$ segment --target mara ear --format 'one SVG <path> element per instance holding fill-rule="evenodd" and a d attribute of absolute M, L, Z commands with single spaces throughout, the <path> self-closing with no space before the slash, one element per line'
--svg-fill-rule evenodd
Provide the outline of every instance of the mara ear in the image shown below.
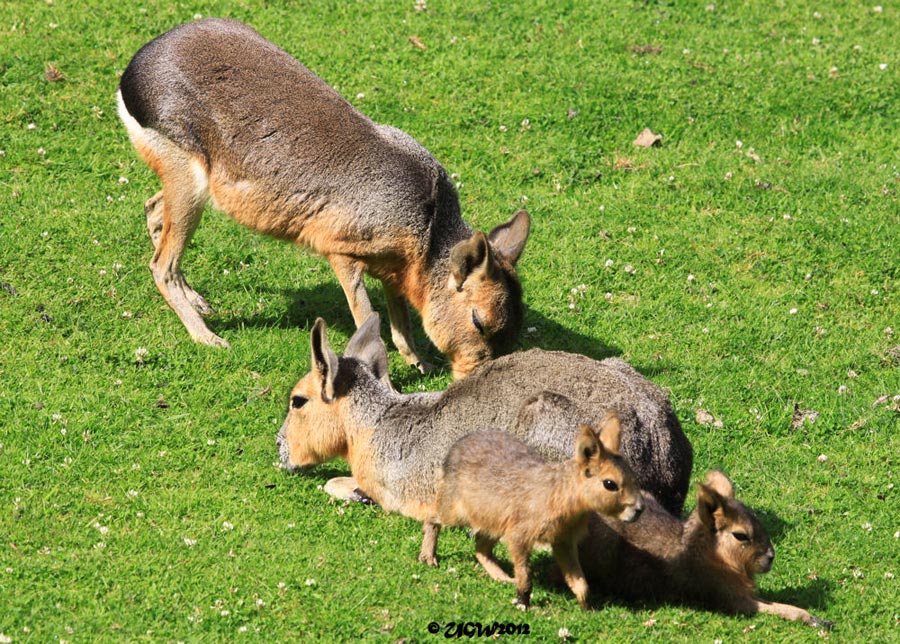
<path fill-rule="evenodd" d="M 516 264 L 522 252 L 530 231 L 530 217 L 527 211 L 520 209 L 508 222 L 499 225 L 490 231 L 488 238 L 492 247 L 512 264 Z"/>
<path fill-rule="evenodd" d="M 725 499 L 712 487 L 705 484 L 698 484 L 698 493 L 697 510 L 702 523 L 708 528 L 711 534 L 720 530 L 726 525 L 725 503 Z"/>
<path fill-rule="evenodd" d="M 494 270 L 494 263 L 490 244 L 484 233 L 477 231 L 469 239 L 457 243 L 452 249 L 450 255 L 450 286 L 458 291 L 462 289 L 463 283 L 471 276 L 481 274 L 491 276 Z"/>
<path fill-rule="evenodd" d="M 602 455 L 602 449 L 597 435 L 590 426 L 584 424 L 579 427 L 575 448 L 575 458 L 578 463 L 580 468 L 584 468 L 586 476 L 591 476 L 590 464 L 592 460 Z"/>
<path fill-rule="evenodd" d="M 734 489 L 731 480 L 722 472 L 718 470 L 712 470 L 706 474 L 705 485 L 714 490 L 722 497 L 728 499 L 734 499 Z"/>
<path fill-rule="evenodd" d="M 320 385 L 323 402 L 330 403 L 334 400 L 335 384 L 339 366 L 338 357 L 329 346 L 326 333 L 326 326 L 323 318 L 317 318 L 312 329 L 310 341 L 311 345 L 311 355 L 312 371 L 316 376 Z"/>
<path fill-rule="evenodd" d="M 599 430 L 599 438 L 602 445 L 606 450 L 615 454 L 620 454 L 621 432 L 621 428 L 619 419 L 617 414 L 610 412 L 601 420 Z"/>
<path fill-rule="evenodd" d="M 380 317 L 378 313 L 372 312 L 351 338 L 344 352 L 345 357 L 357 359 L 368 367 L 377 378 L 392 388 L 388 376 L 388 357 L 386 348 L 380 336 Z"/>

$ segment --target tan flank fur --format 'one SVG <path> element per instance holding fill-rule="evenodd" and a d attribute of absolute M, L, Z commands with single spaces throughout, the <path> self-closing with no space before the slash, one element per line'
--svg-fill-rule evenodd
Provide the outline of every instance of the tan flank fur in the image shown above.
<path fill-rule="evenodd" d="M 583 609 L 589 610 L 588 586 L 578 558 L 578 544 L 586 535 L 589 516 L 594 512 L 630 523 L 638 518 L 644 506 L 635 476 L 618 454 L 620 426 L 616 415 L 609 415 L 601 422 L 599 435 L 589 426 L 583 425 L 578 429 L 574 456 L 566 461 L 549 463 L 533 448 L 526 445 L 508 433 L 491 431 L 475 432 L 460 439 L 452 446 L 443 466 L 437 490 L 434 516 L 423 523 L 423 540 L 419 561 L 437 566 L 436 548 L 440 526 L 469 526 L 476 532 L 476 558 L 494 580 L 516 584 L 516 602 L 524 608 L 530 604 L 532 581 L 530 554 L 536 544 L 549 544 L 566 582 Z M 501 538 L 505 539 L 514 567 L 514 580 L 503 571 L 493 554 L 494 547 Z"/>
<path fill-rule="evenodd" d="M 372 121 L 291 56 L 245 25 L 233 20 L 207 19 L 178 26 L 140 48 L 124 72 L 118 91 L 119 114 L 139 155 L 159 176 L 163 189 L 144 204 L 147 224 L 155 250 L 150 266 L 156 285 L 196 342 L 227 347 L 227 342 L 209 330 L 202 317 L 211 311 L 207 301 L 187 284 L 180 264 L 207 202 L 256 231 L 311 248 L 327 258 L 341 283 L 357 327 L 373 312 L 362 278 L 366 272 L 382 281 L 395 345 L 408 363 L 426 369 L 413 344 L 407 302 L 420 312 L 427 335 L 451 363 L 454 377 L 462 377 L 484 361 L 512 349 L 523 317 L 520 283 L 515 268 L 529 233 L 530 219 L 524 209 L 486 235 L 472 230 L 461 218 L 457 193 L 445 169 L 407 133 Z"/>
<path fill-rule="evenodd" d="M 684 521 L 668 512 L 651 496 L 644 492 L 644 509 L 640 521 L 628 524 L 612 519 L 590 521 L 588 538 L 583 542 L 580 553 L 586 576 L 592 587 L 628 600 L 647 599 L 674 602 L 685 602 L 728 613 L 751 615 L 765 613 L 804 623 L 817 628 L 831 628 L 832 623 L 795 606 L 763 600 L 756 595 L 755 576 L 770 571 L 775 554 L 767 533 L 753 512 L 734 498 L 733 484 L 722 472 L 712 470 L 698 487 L 696 508 Z"/>

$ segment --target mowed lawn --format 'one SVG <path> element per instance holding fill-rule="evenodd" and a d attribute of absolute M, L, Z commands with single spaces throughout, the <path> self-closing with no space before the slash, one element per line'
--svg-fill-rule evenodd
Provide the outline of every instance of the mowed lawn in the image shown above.
<path fill-rule="evenodd" d="M 900 641 L 900 176 L 899 8 L 862 2 L 511 2 L 465 1 L 229 2 L 38 0 L 0 3 L 0 642 L 352 641 L 423 642 L 442 640 L 451 621 L 528 625 L 521 641 L 690 642 Z M 157 291 L 147 268 L 151 253 L 142 206 L 160 184 L 134 154 L 114 107 L 118 79 L 137 48 L 166 29 L 200 15 L 241 18 L 293 54 L 371 117 L 411 132 L 454 174 L 466 221 L 485 231 L 525 206 L 532 215 L 532 233 L 519 264 L 528 311 L 519 345 L 623 358 L 667 390 L 695 451 L 695 481 L 711 468 L 723 468 L 768 529 L 778 554 L 772 572 L 758 580 L 761 596 L 801 606 L 836 623 L 831 633 L 765 616 L 735 617 L 678 605 L 634 604 L 595 595 L 596 612 L 583 614 L 571 594 L 549 584 L 550 554 L 538 552 L 534 607 L 525 614 L 512 607 L 513 588 L 493 582 L 475 565 L 472 540 L 461 529 L 442 536 L 439 569 L 417 564 L 420 525 L 369 506 L 336 504 L 319 488 L 330 477 L 348 472 L 341 461 L 292 477 L 278 468 L 275 442 L 291 386 L 309 367 L 309 330 L 318 315 L 327 321 L 332 344 L 342 350 L 354 325 L 339 285 L 324 259 L 241 228 L 222 214 L 208 211 L 183 264 L 189 281 L 216 309 L 209 326 L 233 345 L 229 351 L 196 345 Z M 425 378 L 405 366 L 391 346 L 391 379 L 406 392 L 444 388 L 451 380 L 439 353 L 425 352 L 441 369 Z M 663 138 L 655 148 L 632 144 L 644 127 Z M 371 282 L 372 301 L 385 313 L 378 283 Z"/>

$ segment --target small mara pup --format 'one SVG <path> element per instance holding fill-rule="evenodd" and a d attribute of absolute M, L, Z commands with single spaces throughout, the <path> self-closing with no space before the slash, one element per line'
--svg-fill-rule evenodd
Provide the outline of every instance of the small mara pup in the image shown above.
<path fill-rule="evenodd" d="M 765 613 L 804 623 L 817 628 L 831 628 L 833 624 L 793 605 L 766 601 L 757 596 L 754 577 L 771 569 L 775 554 L 766 531 L 754 513 L 735 498 L 732 482 L 721 471 L 711 471 L 698 487 L 696 508 L 684 521 L 667 511 L 650 495 L 644 492 L 644 509 L 640 521 L 628 523 L 611 518 L 590 521 L 587 537 L 581 546 L 580 554 L 586 575 L 592 587 L 610 595 L 630 600 L 651 600 L 691 604 L 727 613 L 751 615 Z"/>
<path fill-rule="evenodd" d="M 529 606 L 532 587 L 532 574 L 529 562 L 531 551 L 536 544 L 549 543 L 566 582 L 583 609 L 589 610 L 588 586 L 578 558 L 578 544 L 586 535 L 589 516 L 595 512 L 629 523 L 637 519 L 643 508 L 640 489 L 633 474 L 618 454 L 620 427 L 617 417 L 610 415 L 601 422 L 599 436 L 587 424 L 579 427 L 574 458 L 565 461 L 548 463 L 538 452 L 507 433 L 492 431 L 475 432 L 460 439 L 451 448 L 444 462 L 438 485 L 434 516 L 423 523 L 423 540 L 419 561 L 437 566 L 436 549 L 440 526 L 469 526 L 476 532 L 476 558 L 494 580 L 516 584 L 516 603 L 525 609 Z M 510 578 L 500 567 L 492 552 L 499 538 L 504 538 L 514 565 L 515 579 Z"/>
<path fill-rule="evenodd" d="M 512 349 L 523 318 L 522 293 L 515 267 L 527 239 L 530 221 L 524 209 L 486 235 L 472 230 L 461 218 L 457 193 L 446 171 L 429 152 L 403 131 L 373 122 L 294 58 L 240 21 L 208 18 L 175 27 L 139 49 L 122 75 L 118 93 L 118 111 L 137 153 L 159 176 L 163 189 L 145 203 L 145 215 L 155 252 L 149 266 L 157 287 L 197 343 L 227 347 L 227 342 L 209 330 L 201 316 L 211 311 L 207 301 L 189 286 L 181 270 L 181 261 L 208 201 L 249 228 L 314 250 L 328 259 L 342 286 L 357 327 L 373 311 L 362 279 L 366 271 L 383 283 L 393 340 L 406 362 L 427 370 L 412 341 L 407 302 L 420 312 L 426 335 L 451 362 L 454 378 L 462 377 L 482 362 Z"/>
<path fill-rule="evenodd" d="M 487 428 L 510 432 L 554 462 L 572 456 L 575 439 L 573 429 L 581 424 L 593 424 L 613 410 L 621 425 L 621 456 L 634 473 L 642 489 L 650 490 L 674 512 L 680 512 L 689 482 L 693 452 L 664 392 L 617 357 L 598 361 L 577 354 L 533 349 L 506 355 L 483 364 L 464 379 L 452 383 L 446 390 L 405 394 L 394 391 L 387 377 L 387 353 L 380 337 L 378 316 L 375 312 L 351 337 L 342 357 L 329 347 L 324 320 L 317 319 L 310 335 L 310 371 L 292 387 L 286 416 L 276 440 L 285 470 L 304 470 L 338 457 L 349 463 L 356 486 L 384 508 L 424 522 L 434 501 L 437 477 L 451 445 L 464 435 Z"/>

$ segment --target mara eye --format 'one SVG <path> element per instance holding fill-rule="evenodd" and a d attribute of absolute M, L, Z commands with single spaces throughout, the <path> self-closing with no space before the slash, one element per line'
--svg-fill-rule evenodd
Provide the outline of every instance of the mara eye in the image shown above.
<path fill-rule="evenodd" d="M 484 335 L 484 329 L 475 311 L 473 309 L 471 315 L 472 322 L 475 327 L 479 333 L 479 334 Z"/>
<path fill-rule="evenodd" d="M 291 401 L 290 405 L 292 409 L 299 409 L 303 407 L 308 401 L 308 399 L 302 396 L 298 395 L 291 396 Z"/>
<path fill-rule="evenodd" d="M 617 483 L 609 479 L 604 479 L 603 484 L 606 490 L 611 492 L 615 492 L 619 490 L 619 487 Z"/>
<path fill-rule="evenodd" d="M 737 532 L 732 532 L 733 537 L 742 543 L 746 543 L 750 541 L 749 536 L 745 533 L 735 531 Z"/>

